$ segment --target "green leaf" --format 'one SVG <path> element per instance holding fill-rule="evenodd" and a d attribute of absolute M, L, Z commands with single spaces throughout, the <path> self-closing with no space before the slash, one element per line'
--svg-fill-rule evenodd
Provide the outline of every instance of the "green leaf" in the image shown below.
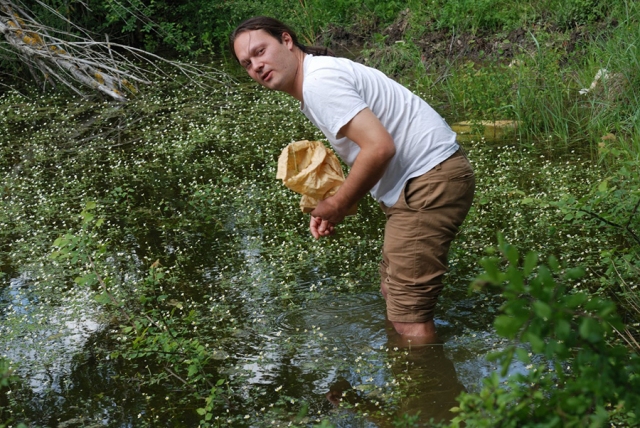
<path fill-rule="evenodd" d="M 595 297 L 591 297 L 593 298 L 588 299 L 585 305 L 585 310 L 590 311 L 597 311 L 601 308 L 602 304 L 602 299 Z"/>
<path fill-rule="evenodd" d="M 533 305 L 534 313 L 541 318 L 545 320 L 551 319 L 552 315 L 552 309 L 547 303 L 538 300 L 533 303 Z"/>
<path fill-rule="evenodd" d="M 603 318 L 605 318 L 612 314 L 616 312 L 616 306 L 613 302 L 607 301 L 605 301 L 599 309 L 598 311 L 598 315 Z"/>
<path fill-rule="evenodd" d="M 542 282 L 543 286 L 542 290 L 539 290 L 542 292 L 546 290 L 547 291 L 554 288 L 556 284 L 551 272 L 546 266 L 542 265 L 538 268 L 538 276 Z M 541 295 L 537 295 L 534 297 L 542 297 Z"/>
<path fill-rule="evenodd" d="M 521 348 L 517 348 L 516 350 L 516 354 L 518 358 L 521 362 L 525 364 L 529 364 L 531 361 L 529 354 L 526 349 Z"/>
<path fill-rule="evenodd" d="M 587 298 L 588 298 L 586 294 L 581 292 L 579 292 L 568 296 L 563 299 L 564 301 L 564 305 L 568 308 L 573 309 L 577 308 L 586 302 Z"/>
<path fill-rule="evenodd" d="M 98 278 L 96 274 L 92 272 L 80 277 L 76 277 L 74 280 L 75 283 L 81 286 L 86 286 L 84 285 L 90 286 L 96 283 Z"/>
<path fill-rule="evenodd" d="M 571 333 L 571 324 L 567 321 L 563 319 L 561 319 L 556 322 L 555 329 L 556 336 L 560 339 L 566 341 L 569 337 Z"/>
<path fill-rule="evenodd" d="M 206 414 L 206 410 L 203 408 L 199 408 L 196 410 L 199 415 L 204 416 Z"/>
<path fill-rule="evenodd" d="M 94 297 L 94 298 L 98 303 L 106 305 L 111 303 L 111 300 L 109 296 L 105 293 L 102 293 L 95 296 Z"/>
<path fill-rule="evenodd" d="M 592 343 L 598 342 L 602 340 L 602 329 L 598 323 L 594 319 L 585 317 L 580 324 L 579 330 L 580 336 Z"/>
<path fill-rule="evenodd" d="M 59 237 L 54 241 L 53 245 L 60 248 L 65 246 L 68 244 L 68 240 L 64 237 Z"/>
<path fill-rule="evenodd" d="M 567 269 L 565 276 L 567 279 L 571 279 L 573 280 L 582 278 L 586 274 L 585 269 L 581 267 L 576 267 L 578 268 L 573 268 Z"/>
<path fill-rule="evenodd" d="M 519 257 L 519 253 L 516 247 L 512 245 L 507 244 L 504 248 L 504 252 L 505 256 L 510 263 L 511 265 L 516 266 L 518 265 Z"/>
<path fill-rule="evenodd" d="M 533 351 L 537 353 L 541 353 L 544 351 L 545 345 L 544 341 L 541 337 L 536 334 L 532 332 L 528 331 L 524 336 L 525 340 L 527 340 L 531 345 Z"/>
<path fill-rule="evenodd" d="M 538 257 L 537 253 L 533 252 L 528 252 L 525 257 L 524 262 L 523 269 L 523 273 L 525 277 L 530 275 L 532 273 L 538 262 Z"/>
<path fill-rule="evenodd" d="M 507 268 L 506 274 L 506 278 L 509 283 L 509 288 L 518 293 L 522 293 L 524 290 L 524 278 L 522 272 L 515 266 L 512 265 Z"/>
<path fill-rule="evenodd" d="M 84 211 L 82 211 L 80 215 L 83 219 L 83 223 L 89 223 L 95 216 L 92 214 L 88 212 Z"/>
<path fill-rule="evenodd" d="M 608 188 L 609 179 L 605 179 L 605 180 L 601 182 L 598 186 L 598 191 L 602 192 L 606 192 L 606 191 Z"/>
<path fill-rule="evenodd" d="M 498 335 L 504 337 L 511 339 L 515 337 L 517 333 L 520 329 L 524 322 L 514 317 L 506 315 L 500 315 L 495 318 L 494 322 L 494 326 Z"/>
<path fill-rule="evenodd" d="M 493 284 L 500 284 L 502 281 L 502 276 L 498 264 L 499 262 L 497 258 L 493 257 L 485 257 L 479 262 L 481 266 L 485 269 L 486 274 L 482 275 L 483 279 Z"/>
<path fill-rule="evenodd" d="M 198 372 L 199 370 L 198 366 L 195 364 L 193 364 L 189 366 L 188 371 L 188 375 L 189 377 L 192 376 Z"/>

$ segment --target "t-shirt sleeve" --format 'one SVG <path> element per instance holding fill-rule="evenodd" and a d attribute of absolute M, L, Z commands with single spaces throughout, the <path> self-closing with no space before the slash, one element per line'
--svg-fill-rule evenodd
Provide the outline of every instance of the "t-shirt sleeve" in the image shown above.
<path fill-rule="evenodd" d="M 303 93 L 305 106 L 313 115 L 320 126 L 327 130 L 336 138 L 341 128 L 354 118 L 357 113 L 368 107 L 366 103 L 358 91 L 353 76 L 344 71 L 333 68 L 328 70 L 316 70 L 305 77 Z"/>

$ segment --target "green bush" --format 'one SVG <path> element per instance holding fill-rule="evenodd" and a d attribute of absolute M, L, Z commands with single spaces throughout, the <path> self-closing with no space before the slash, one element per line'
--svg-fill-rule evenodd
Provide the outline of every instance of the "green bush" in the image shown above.
<path fill-rule="evenodd" d="M 613 302 L 572 288 L 572 283 L 585 274 L 582 268 L 562 268 L 554 257 L 550 257 L 545 264 L 538 264 L 538 255 L 529 252 L 523 258 L 515 247 L 506 243 L 499 237 L 499 252 L 481 261 L 485 271 L 475 282 L 476 287 L 497 287 L 505 301 L 494 323 L 497 334 L 514 342 L 492 357 L 501 364 L 503 377 L 515 358 L 526 365 L 527 372 L 512 375 L 504 381 L 497 372 L 485 380 L 483 389 L 477 394 L 462 393 L 457 415 L 450 426 L 497 427 L 604 427 L 612 419 L 622 420 L 631 426 L 639 423 L 640 409 L 640 358 L 616 340 L 615 332 L 624 329 Z"/>

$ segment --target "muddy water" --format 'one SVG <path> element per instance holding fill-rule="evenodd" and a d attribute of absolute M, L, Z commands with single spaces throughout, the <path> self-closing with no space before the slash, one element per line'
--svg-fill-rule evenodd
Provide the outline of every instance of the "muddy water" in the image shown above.
<path fill-rule="evenodd" d="M 454 362 L 444 344 L 403 349 L 398 347 L 398 339 L 385 320 L 384 311 L 384 301 L 376 291 L 339 298 L 326 298 L 315 300 L 299 310 L 281 316 L 283 334 L 298 334 L 305 329 L 310 337 L 297 348 L 286 355 L 279 355 L 279 360 L 286 359 L 288 366 L 286 378 L 278 378 L 269 370 L 256 369 L 258 382 L 281 381 L 290 395 L 306 396 L 319 411 L 334 413 L 334 421 L 341 426 L 351 426 L 356 415 L 344 409 L 353 406 L 370 415 L 364 419 L 377 426 L 385 426 L 389 424 L 388 418 L 376 414 L 380 407 L 379 402 L 389 397 L 389 384 L 401 377 L 406 384 L 395 410 L 398 415 L 419 413 L 426 419 L 447 420 L 451 416 L 449 409 L 456 404 L 455 397 L 466 388 L 458 379 Z M 444 322 L 439 322 L 444 338 L 451 335 Z M 452 345 L 455 339 L 449 337 Z"/>

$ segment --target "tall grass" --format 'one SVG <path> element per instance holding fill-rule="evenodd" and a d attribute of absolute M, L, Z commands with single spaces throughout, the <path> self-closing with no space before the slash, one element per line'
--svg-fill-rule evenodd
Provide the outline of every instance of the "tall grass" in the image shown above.
<path fill-rule="evenodd" d="M 518 66 L 517 85 L 513 94 L 516 115 L 521 124 L 520 128 L 521 138 L 527 141 L 537 141 L 541 140 L 554 145 L 560 143 L 567 148 L 571 143 L 582 141 L 585 137 L 581 132 L 586 121 L 585 117 L 588 113 L 581 110 L 578 100 L 578 90 L 572 77 L 573 73 L 571 68 L 559 66 L 562 52 L 548 47 L 550 45 L 532 33 L 528 33 L 535 44 L 535 50 L 521 56 L 517 62 Z"/>
<path fill-rule="evenodd" d="M 638 143 L 640 131 L 640 77 L 638 73 L 640 66 L 639 50 L 640 40 L 640 6 L 635 2 L 630 2 L 624 10 L 624 18 L 609 38 L 598 38 L 592 46 L 590 58 L 585 71 L 586 78 L 597 73 L 601 69 L 606 69 L 608 78 L 602 80 L 600 91 L 594 91 L 589 100 L 593 116 L 590 123 L 597 126 L 599 130 L 615 133 L 623 145 L 622 149 L 629 150 L 633 157 L 638 158 L 640 154 Z"/>
<path fill-rule="evenodd" d="M 614 2 L 606 5 L 598 1 L 574 0 L 562 5 L 551 0 L 528 3 L 507 12 L 494 11 L 493 18 L 458 27 L 454 17 L 459 20 L 464 14 L 487 13 L 490 5 L 509 10 L 508 3 L 495 1 L 468 1 L 434 10 L 425 5 L 413 7 L 407 18 L 410 24 L 403 40 L 393 43 L 381 35 L 374 37 L 363 52 L 367 62 L 412 86 L 421 88 L 449 120 L 490 120 L 515 119 L 519 121 L 520 141 L 524 143 L 543 143 L 547 151 L 578 149 L 591 154 L 596 159 L 603 144 L 618 144 L 637 158 L 640 138 L 640 78 L 636 72 L 640 68 L 638 48 L 640 41 L 640 7 L 634 2 Z M 445 65 L 434 68 L 425 64 L 434 64 L 422 54 L 421 41 L 439 28 L 449 28 L 450 33 L 440 43 L 453 43 L 464 39 L 464 34 L 476 33 L 480 27 L 484 35 L 472 35 L 470 39 L 483 37 L 488 44 L 499 45 L 509 36 L 509 30 L 521 25 L 527 32 L 525 40 L 520 40 L 512 55 L 502 55 L 498 47 L 490 56 L 468 47 L 461 59 L 451 54 Z M 579 28 L 565 29 L 567 22 L 586 24 Z"/>

